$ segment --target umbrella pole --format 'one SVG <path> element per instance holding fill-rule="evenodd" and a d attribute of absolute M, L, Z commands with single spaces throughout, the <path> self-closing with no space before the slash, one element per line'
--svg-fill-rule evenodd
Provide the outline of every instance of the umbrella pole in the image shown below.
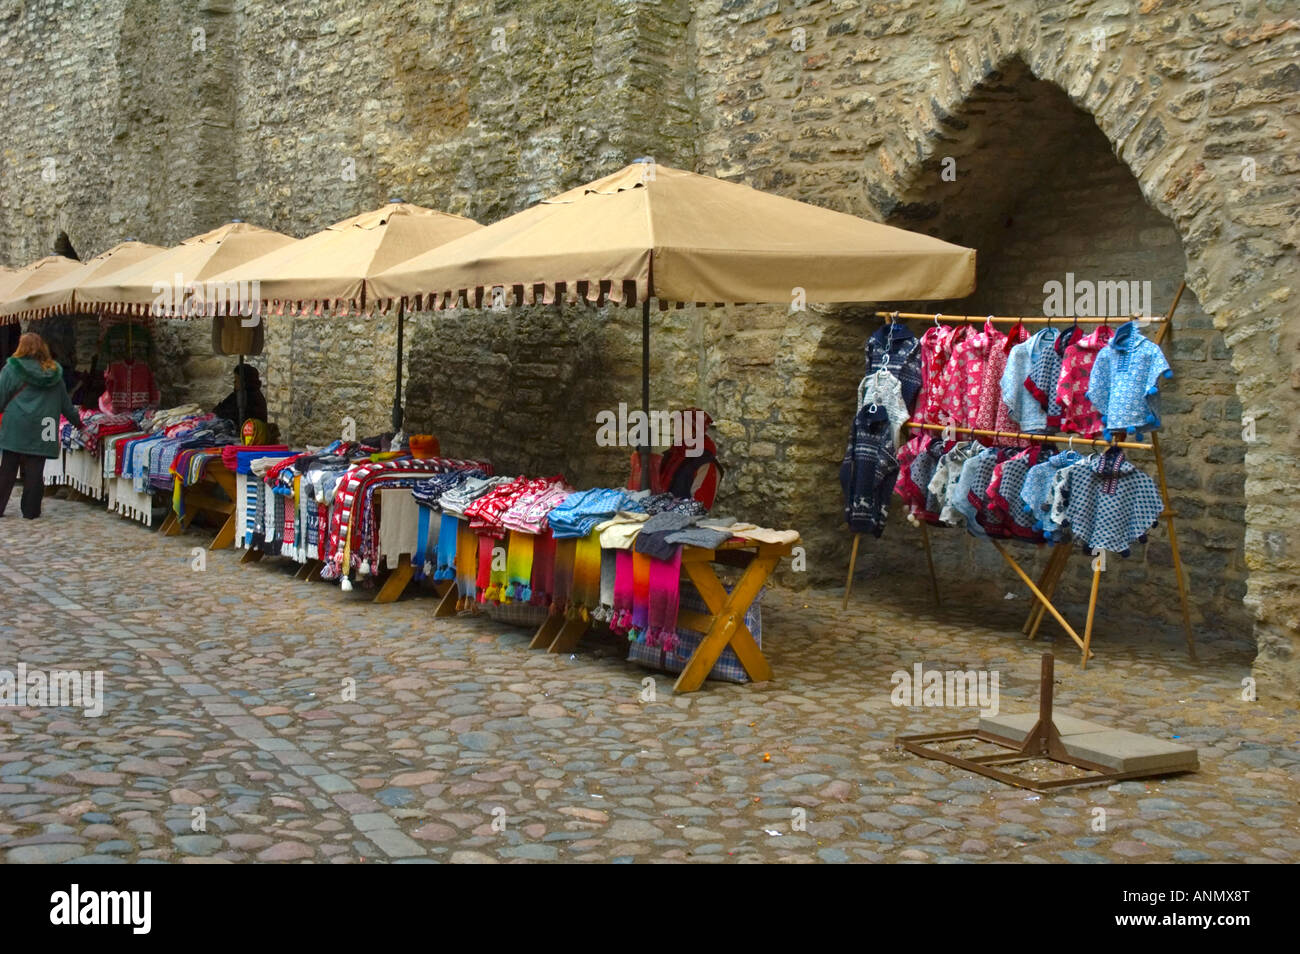
<path fill-rule="evenodd" d="M 647 426 L 647 442 L 648 440 L 648 423 L 650 419 L 650 304 L 648 295 L 643 302 L 642 317 L 642 408 Z M 650 489 L 650 467 L 651 449 L 648 443 L 640 448 L 641 466 L 641 489 Z"/>
<path fill-rule="evenodd" d="M 237 409 L 237 414 L 239 419 L 236 423 L 237 429 L 241 429 L 245 418 L 246 400 L 244 385 L 244 355 L 240 353 L 237 360 L 237 382 L 236 387 Z"/>
<path fill-rule="evenodd" d="M 403 422 L 402 391 L 404 328 L 404 299 L 400 299 L 397 320 L 396 378 L 395 390 L 392 411 L 392 425 L 394 433 L 401 431 Z"/>

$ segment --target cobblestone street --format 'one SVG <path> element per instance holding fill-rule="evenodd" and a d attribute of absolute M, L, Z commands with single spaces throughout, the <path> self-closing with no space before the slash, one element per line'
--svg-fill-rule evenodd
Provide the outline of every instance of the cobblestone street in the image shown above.
<path fill-rule="evenodd" d="M 860 586 L 847 613 L 834 591 L 770 592 L 764 600 L 764 646 L 777 677 L 765 686 L 710 683 L 699 693 L 675 697 L 670 676 L 656 674 L 657 702 L 640 701 L 646 672 L 628 663 L 612 637 L 590 639 L 570 656 L 528 651 L 529 632 L 478 618 L 435 619 L 429 595 L 373 606 L 368 591 L 293 580 L 289 563 L 239 564 L 237 551 L 209 552 L 202 573 L 190 563 L 201 534 L 165 538 L 83 503 L 48 498 L 40 522 L 19 521 L 16 500 L 0 524 L 0 580 L 6 609 L 0 628 L 0 668 L 104 670 L 105 704 L 99 719 L 68 708 L 0 708 L 0 854 L 7 862 L 438 861 L 1099 862 L 1300 860 L 1300 754 L 1294 705 L 1240 700 L 1253 655 L 1247 641 L 1202 643 L 1200 666 L 1189 664 L 1178 636 L 1152 636 L 1103 618 L 1095 662 L 1083 673 L 1068 639 L 1029 644 L 1018 632 L 1028 603 L 995 595 L 935 614 L 925 587 Z M 890 673 L 913 667 L 999 670 L 1004 713 L 1035 709 L 1040 646 L 1056 647 L 1058 709 L 1083 718 L 1198 746 L 1202 770 L 1191 775 L 1039 796 L 908 755 L 894 744 L 894 735 L 970 726 L 978 716 L 972 709 L 907 709 L 892 706 Z M 1106 808 L 1106 831 L 1093 830 L 1097 806 Z M 355 701 L 343 701 L 347 680 L 355 680 Z"/>

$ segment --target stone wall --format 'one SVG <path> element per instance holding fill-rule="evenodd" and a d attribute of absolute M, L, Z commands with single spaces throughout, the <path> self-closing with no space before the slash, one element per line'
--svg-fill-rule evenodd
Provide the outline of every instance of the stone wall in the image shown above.
<path fill-rule="evenodd" d="M 1044 276 L 1151 277 L 1160 305 L 1185 269 L 1190 291 L 1177 318 L 1166 445 L 1200 625 L 1231 634 L 1253 614 L 1260 676 L 1278 692 L 1300 687 L 1297 483 L 1300 373 L 1292 288 L 1296 259 L 1300 32 L 1292 0 L 1118 0 L 1102 3 L 1025 0 L 690 0 L 510 3 L 158 0 L 0 2 L 0 96 L 7 132 L 0 178 L 0 258 L 15 264 L 45 253 L 60 230 L 87 256 L 129 236 L 166 245 L 235 216 L 299 236 L 394 196 L 489 222 L 640 155 L 978 246 L 981 254 L 980 296 L 924 309 L 1034 309 Z M 711 411 L 729 470 L 720 505 L 738 514 L 798 525 L 808 537 L 809 578 L 828 581 L 841 574 L 847 549 L 835 481 L 868 322 L 862 310 L 745 308 L 655 314 L 655 404 L 698 403 Z M 408 427 L 438 433 L 447 452 L 489 454 L 505 469 L 563 472 L 583 482 L 619 478 L 627 454 L 594 446 L 596 410 L 638 400 L 639 314 L 624 310 L 527 309 L 499 315 L 411 316 L 407 345 Z M 262 364 L 273 414 L 294 440 L 326 440 L 348 414 L 367 432 L 387 427 L 394 377 L 395 315 L 271 320 Z M 230 361 L 205 355 L 205 328 L 164 329 L 169 398 L 224 393 Z M 1147 602 L 1167 569 L 1166 541 L 1161 535 L 1118 572 L 1131 605 Z M 1001 572 L 959 538 L 941 543 L 974 579 L 1001 580 Z M 907 568 L 906 544 L 892 527 L 877 557 Z M 1255 441 L 1242 444 L 1242 416 L 1255 419 Z M 1086 229 L 1061 227 L 1087 209 Z M 956 181 L 944 179 L 945 158 L 955 159 Z M 1177 618 L 1166 594 L 1157 614 Z"/>

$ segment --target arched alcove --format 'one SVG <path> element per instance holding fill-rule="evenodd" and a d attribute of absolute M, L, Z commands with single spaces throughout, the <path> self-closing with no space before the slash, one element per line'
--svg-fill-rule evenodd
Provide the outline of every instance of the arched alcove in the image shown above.
<path fill-rule="evenodd" d="M 1178 229 L 1147 201 L 1138 182 L 1094 120 L 1053 83 L 1036 77 L 1020 58 L 1010 58 L 974 86 L 959 107 L 940 114 L 930 151 L 892 197 L 878 190 L 871 197 L 888 222 L 979 249 L 977 293 L 962 302 L 916 303 L 915 311 L 1043 315 L 1045 282 L 1075 280 L 1149 282 L 1152 313 L 1165 313 L 1188 267 Z M 1245 449 L 1231 351 L 1189 288 L 1176 311 L 1168 353 L 1176 376 L 1165 385 L 1162 442 L 1198 638 L 1250 639 L 1251 619 L 1245 607 Z M 1104 579 L 1100 638 L 1142 640 L 1153 625 L 1176 626 L 1179 610 L 1168 535 L 1162 526 L 1127 559 L 1113 560 Z M 992 546 L 957 529 L 931 533 L 938 573 L 966 583 L 976 598 L 995 600 L 1024 590 Z M 883 538 L 866 546 L 865 574 L 926 573 L 917 532 L 895 513 Z M 1090 574 L 1086 559 L 1076 559 L 1061 588 L 1062 603 L 1078 605 L 1086 599 Z M 1152 455 L 1134 451 L 1133 462 L 1155 476 Z"/>

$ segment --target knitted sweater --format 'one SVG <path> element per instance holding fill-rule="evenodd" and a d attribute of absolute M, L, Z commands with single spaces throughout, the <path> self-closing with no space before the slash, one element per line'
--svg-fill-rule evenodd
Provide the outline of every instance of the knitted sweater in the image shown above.
<path fill-rule="evenodd" d="M 845 520 L 854 532 L 881 536 L 888 514 L 888 504 L 893 492 L 899 466 L 893 451 L 892 425 L 883 409 L 878 408 L 873 412 L 869 405 L 859 410 L 854 419 L 850 437 L 840 469 L 840 481 L 844 499 Z"/>
<path fill-rule="evenodd" d="M 1132 543 L 1144 537 L 1163 511 L 1164 504 L 1154 480 L 1127 460 L 1120 448 L 1113 448 L 1071 467 L 1064 478 L 1061 493 L 1064 504 L 1064 517 L 1075 538 L 1090 549 L 1101 549 L 1117 552 L 1127 551 Z"/>
<path fill-rule="evenodd" d="M 1099 352 L 1091 370 L 1087 397 L 1101 414 L 1104 438 L 1108 440 L 1115 434 L 1140 436 L 1141 432 L 1161 426 L 1158 387 L 1160 378 L 1172 378 L 1172 370 L 1160 347 L 1142 335 L 1136 322 L 1130 321 L 1119 329 L 1106 347 Z"/>

